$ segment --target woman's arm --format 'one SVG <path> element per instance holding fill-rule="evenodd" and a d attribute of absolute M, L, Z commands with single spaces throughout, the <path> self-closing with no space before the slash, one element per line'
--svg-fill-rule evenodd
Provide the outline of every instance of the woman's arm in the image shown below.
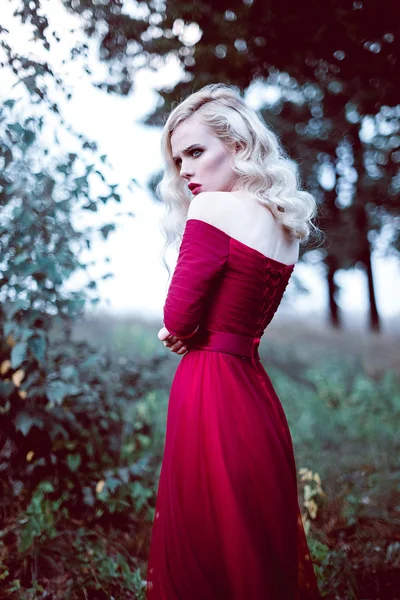
<path fill-rule="evenodd" d="M 213 289 L 223 275 L 229 256 L 229 236 L 218 228 L 209 223 L 196 218 L 192 218 L 187 220 L 177 262 L 168 291 L 163 311 L 164 325 L 169 333 L 182 340 L 191 338 L 197 330 L 203 315 L 213 297 Z"/>

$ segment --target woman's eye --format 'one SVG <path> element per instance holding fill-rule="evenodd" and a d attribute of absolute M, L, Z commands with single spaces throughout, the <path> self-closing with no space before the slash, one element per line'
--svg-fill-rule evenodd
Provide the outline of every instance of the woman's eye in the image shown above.
<path fill-rule="evenodd" d="M 201 155 L 202 151 L 203 150 L 197 149 L 196 149 L 192 151 L 192 155 L 195 157 Z M 197 153 L 199 154 L 196 154 Z"/>

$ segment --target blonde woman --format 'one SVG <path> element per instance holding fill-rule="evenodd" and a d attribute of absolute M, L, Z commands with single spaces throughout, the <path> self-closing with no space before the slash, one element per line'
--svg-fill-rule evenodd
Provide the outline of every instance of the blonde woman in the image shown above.
<path fill-rule="evenodd" d="M 299 600 L 320 598 L 299 511 L 295 462 L 290 434 L 284 411 L 257 353 L 260 339 L 279 305 L 299 255 L 299 246 L 314 228 L 315 202 L 310 194 L 299 189 L 295 164 L 285 156 L 277 138 L 231 87 L 215 83 L 189 96 L 171 112 L 164 128 L 162 142 L 165 170 L 158 191 L 167 208 L 162 224 L 167 247 L 174 242 L 180 251 L 164 307 L 164 326 L 157 335 L 167 348 L 182 356 L 170 390 L 165 444 L 149 555 L 146 592 L 148 600 Z"/>

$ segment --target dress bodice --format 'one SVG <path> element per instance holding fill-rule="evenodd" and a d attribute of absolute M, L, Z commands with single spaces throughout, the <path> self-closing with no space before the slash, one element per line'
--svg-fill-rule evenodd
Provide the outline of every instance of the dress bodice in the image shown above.
<path fill-rule="evenodd" d="M 256 339 L 260 338 L 271 321 L 280 303 L 295 265 L 288 265 L 267 257 L 259 251 L 234 238 L 214 225 L 198 219 L 187 220 L 176 267 L 171 282 L 164 307 L 164 323 L 169 332 L 181 338 L 190 338 L 198 326 L 198 330 L 193 337 L 193 342 L 205 331 L 223 332 Z"/>

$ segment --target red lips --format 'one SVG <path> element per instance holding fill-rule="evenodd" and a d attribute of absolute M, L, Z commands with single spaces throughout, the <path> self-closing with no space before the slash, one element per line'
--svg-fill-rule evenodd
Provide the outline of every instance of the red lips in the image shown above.
<path fill-rule="evenodd" d="M 193 194 L 195 194 L 199 192 L 201 187 L 201 184 L 195 183 L 193 182 L 188 185 L 188 187 Z"/>

